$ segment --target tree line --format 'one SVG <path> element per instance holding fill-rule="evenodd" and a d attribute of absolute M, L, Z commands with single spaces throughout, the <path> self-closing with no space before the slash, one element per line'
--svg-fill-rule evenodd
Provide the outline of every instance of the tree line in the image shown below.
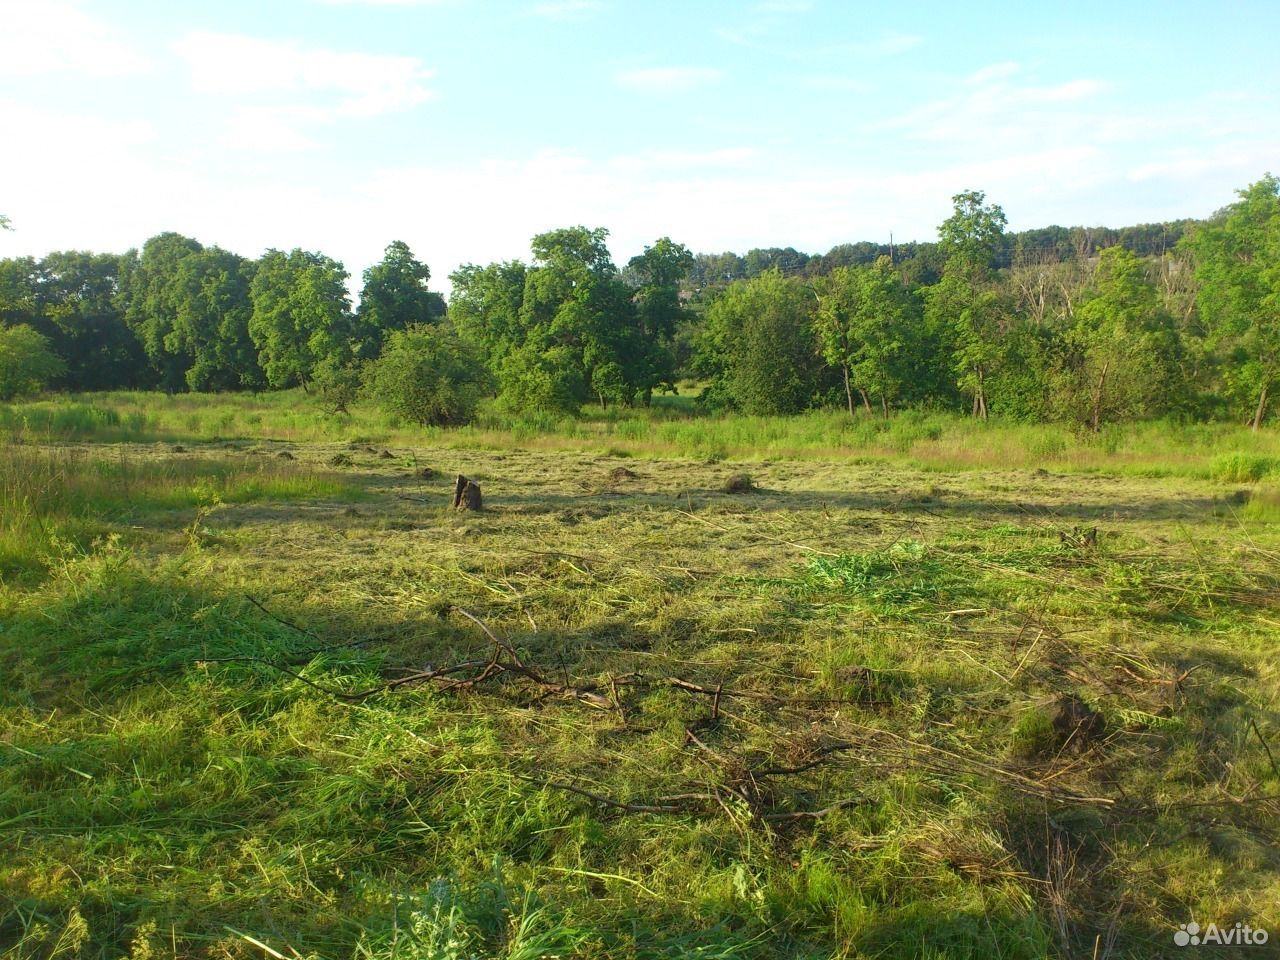
<path fill-rule="evenodd" d="M 507 409 L 575 412 L 585 404 L 641 406 L 685 376 L 703 381 L 705 404 L 759 414 L 785 414 L 833 404 L 883 417 L 906 405 L 927 404 L 1016 419 L 1072 421 L 1097 429 L 1108 422 L 1151 417 L 1234 418 L 1261 426 L 1280 378 L 1280 179 L 1267 175 L 1210 218 L 1119 229 L 1050 227 L 1011 234 L 1003 210 L 977 190 L 958 194 L 935 243 L 846 243 L 815 257 L 788 247 L 699 255 L 664 236 L 619 268 L 607 249 L 608 230 L 578 226 L 534 236 L 530 260 L 463 266 L 451 275 L 451 302 L 429 289 L 430 271 L 398 240 L 363 275 L 358 307 L 352 308 L 344 265 L 317 252 L 271 250 L 252 260 L 174 233 L 161 234 L 122 256 L 76 252 L 0 261 L 0 400 L 47 386 L 76 391 L 122 388 L 211 391 L 303 387 L 340 412 L 363 393 L 412 421 L 441 424 L 465 422 L 483 397 L 494 395 Z"/>

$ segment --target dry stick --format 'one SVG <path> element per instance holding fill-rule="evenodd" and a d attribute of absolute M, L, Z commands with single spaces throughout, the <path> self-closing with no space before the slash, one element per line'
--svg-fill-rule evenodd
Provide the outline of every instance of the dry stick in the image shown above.
<path fill-rule="evenodd" d="M 1271 764 L 1274 773 L 1280 778 L 1280 767 L 1278 767 L 1275 759 L 1267 742 L 1263 737 L 1253 717 L 1250 715 L 1250 724 L 1254 732 L 1265 751 Z"/>
<path fill-rule="evenodd" d="M 435 670 L 421 671 L 359 691 L 348 691 L 331 688 L 311 680 L 273 661 L 255 657 L 232 657 L 228 658 L 196 658 L 193 663 L 210 663 L 231 662 L 254 663 L 268 667 L 300 681 L 321 692 L 347 702 L 359 702 L 377 693 L 414 683 L 443 678 L 451 674 L 486 663 L 483 661 L 469 661 Z M 472 683 L 474 681 L 459 681 L 451 683 L 450 687 Z"/>
<path fill-rule="evenodd" d="M 750 771 L 751 775 L 758 777 L 781 776 L 798 774 L 807 771 L 827 762 L 830 757 L 837 753 L 854 749 L 857 745 L 847 742 L 839 742 L 815 751 L 814 758 L 804 763 L 794 767 L 779 767 L 755 769 Z"/>
<path fill-rule="evenodd" d="M 301 634 L 309 637 L 315 640 L 320 640 L 315 634 L 280 616 L 271 611 L 263 604 L 251 595 L 245 594 L 245 598 L 252 604 L 273 620 L 286 626 Z"/>
<path fill-rule="evenodd" d="M 841 800 L 821 809 L 810 811 L 799 811 L 783 813 L 771 813 L 763 815 L 762 819 L 768 822 L 780 822 L 804 819 L 818 819 L 830 813 L 862 802 L 862 798 L 854 797 Z"/>
<path fill-rule="evenodd" d="M 1122 664 L 1117 664 L 1114 669 L 1125 674 L 1137 682 L 1162 685 L 1170 685 L 1178 687 L 1194 672 L 1207 666 L 1207 664 L 1202 663 L 1195 665 L 1182 673 L 1177 677 L 1172 679 L 1143 677 Z"/>
<path fill-rule="evenodd" d="M 373 637 L 337 642 L 289 652 L 290 658 L 309 657 L 319 653 L 376 643 L 390 642 L 395 638 L 387 637 Z M 275 614 L 253 597 L 246 594 L 245 598 L 272 619 L 312 639 L 320 639 L 315 634 Z M 204 658 L 196 662 L 234 662 L 257 659 L 236 656 L 223 658 Z"/>
<path fill-rule="evenodd" d="M 506 670 L 523 676 L 551 692 L 572 696 L 580 701 L 603 710 L 614 710 L 614 704 L 607 698 L 585 687 L 577 687 L 549 680 L 524 664 L 511 646 L 500 638 L 481 620 L 461 607 L 454 606 L 453 609 L 478 625 L 494 644 L 511 659 L 511 663 L 502 665 Z"/>

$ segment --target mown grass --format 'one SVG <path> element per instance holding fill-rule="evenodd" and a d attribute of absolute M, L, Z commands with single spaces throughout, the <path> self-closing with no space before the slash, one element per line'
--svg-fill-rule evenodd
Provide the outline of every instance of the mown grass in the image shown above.
<path fill-rule="evenodd" d="M 1280 891 L 1279 795 L 1280 685 L 1275 638 L 1280 616 L 1280 535 L 1268 511 L 1271 481 L 1213 469 L 1220 440 L 1182 451 L 1194 470 L 1043 472 L 1002 463 L 947 473 L 908 450 L 874 462 L 813 456 L 736 462 L 413 443 L 386 456 L 360 443 L 280 443 L 216 443 L 197 455 L 160 444 L 0 450 L 34 462 L 13 468 L 45 523 L 100 523 L 109 535 L 0 586 L 0 944 L 15 957 L 197 957 L 990 958 L 1173 956 L 1172 933 L 1189 920 L 1269 926 Z M 469 689 L 408 686 L 355 701 L 335 696 L 424 668 L 489 657 L 494 646 L 457 608 L 477 615 L 555 682 L 593 684 L 622 708 L 602 711 L 510 676 Z M 1054 740 L 1052 714 L 1062 696 L 1077 697 L 1103 718 L 1102 733 L 1076 745 Z M 453 473 L 482 483 L 487 510 L 466 516 L 447 509 Z M 619 809 L 564 787 L 636 806 L 695 796 L 677 813 Z M 714 698 L 663 685 L 670 676 L 722 693 Z"/>
<path fill-rule="evenodd" d="M 1070 425 L 981 422 L 954 414 L 908 410 L 887 419 L 829 409 L 787 418 L 708 413 L 697 406 L 689 395 L 657 396 L 651 410 L 585 408 L 582 417 L 542 414 L 510 414 L 490 404 L 473 425 L 459 428 L 419 428 L 360 403 L 344 416 L 324 413 L 315 400 L 297 390 L 263 394 L 169 396 L 153 393 L 105 393 L 0 406 L 0 434 L 46 440 L 153 441 L 190 442 L 268 438 L 288 442 L 356 442 L 409 445 L 425 443 L 459 449 L 593 450 L 638 457 L 753 460 L 861 457 L 881 461 L 907 459 L 923 468 L 943 471 L 988 469 L 992 464 L 1077 472 L 1102 471 L 1150 475 L 1209 476 L 1233 482 L 1252 482 L 1280 473 L 1280 433 L 1273 429 L 1256 432 L 1235 425 L 1156 422 L 1108 426 L 1097 434 Z"/>

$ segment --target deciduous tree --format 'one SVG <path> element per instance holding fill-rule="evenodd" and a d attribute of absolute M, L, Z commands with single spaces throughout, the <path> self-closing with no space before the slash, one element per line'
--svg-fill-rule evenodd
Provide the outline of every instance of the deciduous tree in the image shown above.
<path fill-rule="evenodd" d="M 438 321 L 444 316 L 445 306 L 442 296 L 428 289 L 430 271 L 426 264 L 417 260 L 408 245 L 401 241 L 393 241 L 385 250 L 383 259 L 363 272 L 363 284 L 357 316 L 363 337 L 362 352 L 373 353 L 389 332 Z"/>
<path fill-rule="evenodd" d="M 1220 348 L 1236 353 L 1228 385 L 1252 397 L 1250 424 L 1257 431 L 1266 416 L 1272 395 L 1280 383 L 1280 177 L 1269 175 L 1239 192 L 1241 199 L 1227 210 L 1224 216 L 1192 236 L 1188 242 L 1196 257 L 1201 309 Z"/>
<path fill-rule="evenodd" d="M 296 385 L 309 386 L 316 363 L 325 355 L 336 354 L 342 360 L 355 355 L 357 343 L 352 328 L 350 306 L 345 285 L 348 275 L 342 264 L 322 254 L 295 249 L 288 253 L 273 249 L 264 254 L 258 263 L 250 289 L 252 312 L 249 322 L 249 332 L 258 351 L 259 362 L 270 385 L 277 388 Z"/>
<path fill-rule="evenodd" d="M 809 290 L 797 279 L 787 278 L 776 268 L 751 279 L 733 284 L 707 310 L 707 346 L 716 356 L 719 369 L 713 392 L 750 414 L 784 414 L 800 412 L 810 405 L 818 391 L 818 345 L 811 322 L 815 301 Z"/>
<path fill-rule="evenodd" d="M 27 325 L 0 327 L 0 401 L 8 401 L 36 393 L 65 372 L 65 364 L 51 351 L 48 339 Z"/>
<path fill-rule="evenodd" d="M 913 319 L 913 301 L 894 272 L 887 257 L 882 257 L 873 266 L 841 266 L 813 282 L 817 305 L 814 323 L 825 361 L 841 371 L 849 414 L 854 414 L 854 391 L 858 393 L 867 412 L 871 412 L 870 395 L 879 396 L 884 413 L 900 391 L 904 370 L 901 362 L 916 340 Z"/>

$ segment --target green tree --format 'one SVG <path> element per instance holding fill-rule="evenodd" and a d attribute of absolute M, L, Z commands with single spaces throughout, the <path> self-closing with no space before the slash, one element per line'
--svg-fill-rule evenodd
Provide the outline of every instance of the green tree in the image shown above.
<path fill-rule="evenodd" d="M 126 322 L 141 343 L 158 384 L 164 391 L 178 391 L 187 386 L 186 373 L 194 361 L 191 355 L 175 349 L 174 333 L 179 309 L 178 265 L 183 259 L 202 252 L 204 248 L 197 240 L 167 231 L 147 240 L 140 254 L 132 249 L 122 257 L 119 266 L 120 283 L 119 296 Z"/>
<path fill-rule="evenodd" d="M 806 409 L 819 391 L 818 345 L 811 322 L 815 299 L 801 281 L 783 276 L 779 269 L 768 270 L 753 279 L 734 283 L 708 307 L 702 360 L 703 370 L 715 375 L 711 396 L 722 399 L 750 414 L 790 414 Z"/>
<path fill-rule="evenodd" d="M 36 393 L 65 372 L 65 364 L 51 351 L 48 339 L 28 325 L 0 327 L 0 401 L 8 401 Z"/>
<path fill-rule="evenodd" d="M 505 378 L 513 371 L 545 370 L 547 358 L 553 358 L 566 367 L 552 379 L 558 386 L 554 396 L 564 398 L 566 390 L 579 384 L 594 394 L 602 407 L 612 402 L 630 403 L 656 383 L 652 361 L 641 334 L 630 289 L 620 279 L 606 245 L 608 230 L 578 226 L 551 231 L 534 237 L 531 244 L 536 264 L 527 271 L 520 316 L 524 337 L 522 352 L 536 351 L 544 355 L 537 363 L 504 364 L 500 370 L 508 403 L 529 393 L 523 389 L 512 393 Z"/>
<path fill-rule="evenodd" d="M 37 285 L 32 299 L 40 301 L 38 310 L 32 314 L 32 324 L 49 338 L 53 350 L 68 366 L 60 384 L 71 390 L 102 390 L 149 385 L 150 378 L 141 344 L 126 324 L 119 303 L 119 258 L 115 255 L 69 251 L 52 253 L 41 260 L 32 273 L 31 281 Z"/>
<path fill-rule="evenodd" d="M 528 269 L 523 262 L 509 261 L 481 267 L 473 264 L 464 265 L 450 275 L 452 295 L 449 307 L 450 321 L 461 335 L 481 347 L 487 361 L 493 366 L 524 342 L 523 301 Z"/>
<path fill-rule="evenodd" d="M 174 278 L 173 302 L 175 310 L 172 329 L 165 341 L 166 348 L 172 353 L 189 358 L 190 364 L 183 375 L 190 390 L 215 391 L 260 387 L 265 382 L 248 328 L 251 313 L 250 288 L 255 267 L 253 262 L 217 247 L 210 247 L 180 260 Z"/>
<path fill-rule="evenodd" d="M 33 257 L 0 259 L 0 324 L 11 326 L 24 324 L 38 328 L 44 323 L 44 272 Z"/>
<path fill-rule="evenodd" d="M 1076 314 L 1076 323 L 1066 336 L 1067 344 L 1075 349 L 1075 361 L 1071 366 L 1064 403 L 1096 432 L 1104 420 L 1132 419 L 1161 413 L 1179 391 L 1177 364 L 1178 343 L 1171 319 L 1161 308 L 1158 291 L 1148 276 L 1145 264 L 1128 249 L 1115 245 L 1100 252 L 1096 294 L 1081 305 Z"/>
<path fill-rule="evenodd" d="M 1008 301 L 992 280 L 997 258 L 1004 248 L 1006 217 L 999 205 L 985 203 L 985 194 L 980 191 L 967 191 L 953 196 L 953 214 L 939 228 L 940 241 L 946 260 L 941 281 L 928 290 L 926 316 L 935 328 L 950 331 L 951 348 L 960 388 L 972 396 L 972 414 L 985 419 L 988 415 L 986 380 L 999 357 L 998 339 L 1008 315 Z"/>
<path fill-rule="evenodd" d="M 1241 199 L 1226 210 L 1225 215 L 1192 235 L 1187 242 L 1195 256 L 1201 312 L 1220 348 L 1234 355 L 1227 386 L 1252 398 L 1250 426 L 1257 431 L 1266 416 L 1272 393 L 1280 384 L 1280 178 L 1268 175 L 1238 193 Z"/>
<path fill-rule="evenodd" d="M 258 262 L 250 288 L 252 310 L 248 328 L 268 383 L 277 388 L 300 385 L 308 389 L 317 361 L 333 353 L 341 362 L 354 357 L 359 345 L 354 334 L 345 283 L 349 275 L 341 264 L 322 254 L 295 249 L 288 253 L 273 249 L 267 251 Z"/>
<path fill-rule="evenodd" d="M 642 364 L 646 369 L 638 371 L 638 384 L 647 402 L 653 386 L 673 383 L 675 361 L 673 345 L 677 329 L 688 315 L 681 301 L 681 288 L 695 265 L 693 254 L 683 245 L 674 242 L 668 237 L 662 237 L 630 261 L 627 270 L 628 279 L 635 288 L 634 303 L 642 356 L 636 358 L 638 366 Z M 625 372 L 618 366 L 618 375 L 625 377 Z"/>
<path fill-rule="evenodd" d="M 223 390 L 260 386 L 263 380 L 248 329 L 250 312 L 249 289 L 254 267 L 251 261 L 216 247 L 205 248 L 196 240 L 167 232 L 147 240 L 140 255 L 131 251 L 119 260 L 118 302 L 123 305 L 124 319 L 142 345 L 162 389 Z"/>
<path fill-rule="evenodd" d="M 888 258 L 880 257 L 873 266 L 843 266 L 835 268 L 828 276 L 816 278 L 813 284 L 817 302 L 814 324 L 824 359 L 841 372 L 849 414 L 854 415 L 854 390 L 858 393 L 867 412 L 871 412 L 870 394 L 880 396 L 882 410 L 887 417 L 889 405 L 900 394 L 904 375 L 903 360 L 914 344 L 914 302 L 896 275 Z"/>
<path fill-rule="evenodd" d="M 417 260 L 408 245 L 401 241 L 393 241 L 385 250 L 383 259 L 363 272 L 363 284 L 357 316 L 362 335 L 367 336 L 364 351 L 374 350 L 388 332 L 439 321 L 445 314 L 444 301 L 439 294 L 429 290 L 430 271 L 427 265 Z"/>
<path fill-rule="evenodd" d="M 490 388 L 491 379 L 475 346 L 447 327 L 418 327 L 405 331 L 391 331 L 381 357 L 370 366 L 367 383 L 369 394 L 384 410 L 411 422 L 426 426 L 460 425 L 470 422 L 480 401 Z"/>

